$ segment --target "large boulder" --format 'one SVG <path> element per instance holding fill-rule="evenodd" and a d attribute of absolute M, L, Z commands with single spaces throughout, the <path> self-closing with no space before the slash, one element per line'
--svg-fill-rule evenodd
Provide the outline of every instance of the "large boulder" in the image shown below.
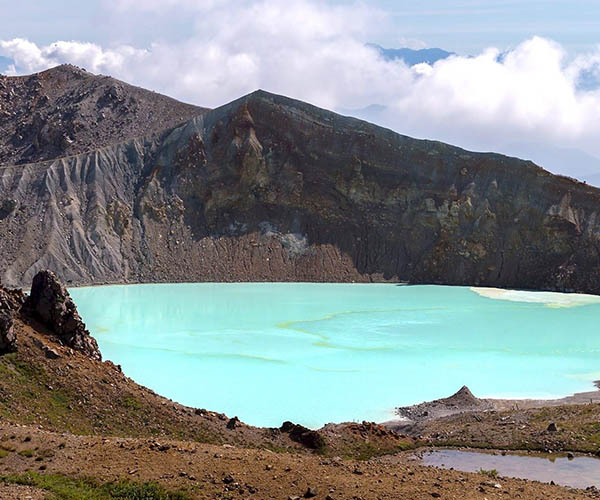
<path fill-rule="evenodd" d="M 23 303 L 24 299 L 22 292 L 14 290 L 6 290 L 0 286 L 0 354 L 4 354 L 10 352 L 15 352 L 18 346 L 16 334 L 14 330 L 14 316 L 20 309 Z"/>
<path fill-rule="evenodd" d="M 295 424 L 289 421 L 285 421 L 279 429 L 282 433 L 287 433 L 292 440 L 314 450 L 322 449 L 326 444 L 322 435 L 318 432 L 307 428 L 299 424 Z"/>
<path fill-rule="evenodd" d="M 18 346 L 17 339 L 13 326 L 14 321 L 11 313 L 6 310 L 0 310 L 0 354 L 4 354 L 10 352 L 15 352 Z"/>
<path fill-rule="evenodd" d="M 101 354 L 96 341 L 90 334 L 78 313 L 75 305 L 64 285 L 59 281 L 55 274 L 46 270 L 36 274 L 33 280 L 30 293 L 25 302 L 23 309 L 24 313 L 39 321 L 58 337 L 63 344 L 82 352 L 94 359 L 101 360 Z"/>

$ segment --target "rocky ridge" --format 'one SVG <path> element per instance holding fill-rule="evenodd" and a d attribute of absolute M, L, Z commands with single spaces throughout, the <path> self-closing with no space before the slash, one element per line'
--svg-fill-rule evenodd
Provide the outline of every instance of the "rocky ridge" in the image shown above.
<path fill-rule="evenodd" d="M 95 75 L 75 66 L 66 64 L 36 74 L 20 77 L 6 77 L 0 74 L 0 165 L 21 164 L 51 160 L 61 157 L 93 151 L 99 148 L 133 138 L 144 136 L 176 126 L 206 111 L 206 109 L 182 103 L 162 95 L 129 85 L 107 76 Z"/>
<path fill-rule="evenodd" d="M 463 413 L 471 413 L 479 411 L 485 411 L 494 409 L 493 400 L 486 400 L 475 397 L 467 386 L 463 386 L 462 388 L 450 397 L 439 399 L 410 406 L 397 408 L 395 413 L 407 421 L 400 421 L 396 426 L 400 428 L 412 427 L 415 423 L 420 423 L 428 420 L 437 419 L 451 415 Z"/>
<path fill-rule="evenodd" d="M 0 274 L 7 285 L 27 284 L 40 269 L 51 269 L 70 284 L 167 281 L 403 281 L 600 293 L 600 190 L 550 173 L 532 163 L 494 154 L 473 153 L 438 142 L 412 139 L 356 119 L 344 117 L 289 98 L 258 91 L 224 106 L 201 114 L 179 127 L 45 163 L 3 167 L 0 171 Z"/>

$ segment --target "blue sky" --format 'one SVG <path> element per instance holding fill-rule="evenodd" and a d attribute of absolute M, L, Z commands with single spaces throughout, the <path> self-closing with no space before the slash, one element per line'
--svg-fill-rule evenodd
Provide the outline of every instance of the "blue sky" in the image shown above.
<path fill-rule="evenodd" d="M 457 1 L 437 0 L 405 1 L 383 0 L 363 0 L 362 5 L 386 12 L 389 22 L 379 33 L 372 33 L 369 40 L 390 47 L 406 46 L 406 41 L 419 41 L 430 47 L 439 47 L 462 54 L 476 53 L 488 46 L 510 48 L 533 35 L 548 37 L 562 44 L 571 52 L 586 50 L 600 43 L 600 1 L 596 0 L 467 0 Z M 75 0 L 29 1 L 0 0 L 0 36 L 5 39 L 25 37 L 38 43 L 46 44 L 58 39 L 91 41 L 104 44 L 118 42 L 146 45 L 158 39 L 173 41 L 186 38 L 194 32 L 195 24 L 194 18 L 189 16 L 187 6 L 173 8 L 166 17 L 151 11 L 141 12 L 124 17 L 115 12 L 114 5 L 119 2 L 110 0 L 90 1 Z M 355 4 L 354 0 L 333 0 L 325 3 L 347 5 Z M 197 0 L 198 5 L 207 0 Z M 137 5 L 148 3 L 140 0 Z"/>
<path fill-rule="evenodd" d="M 489 0 L 483 1 L 477 0 L 454 2 L 435 0 L 412 2 L 398 2 L 390 0 L 378 0 L 377 4 L 388 11 L 393 18 L 398 31 L 406 36 L 424 40 L 430 45 L 438 46 L 461 53 L 475 52 L 490 45 L 508 48 L 533 35 L 549 37 L 574 50 L 586 49 L 598 43 L 598 33 L 600 33 L 600 3 L 596 0 L 531 0 L 515 1 Z M 393 38 L 386 41 L 393 44 Z"/>

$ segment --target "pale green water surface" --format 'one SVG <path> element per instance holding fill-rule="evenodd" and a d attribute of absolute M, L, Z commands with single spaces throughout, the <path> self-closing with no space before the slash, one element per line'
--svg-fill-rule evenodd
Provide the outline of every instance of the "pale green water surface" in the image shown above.
<path fill-rule="evenodd" d="M 520 397 L 555 397 L 592 389 L 592 382 L 600 378 L 600 297 L 438 286 L 400 286 L 384 284 L 333 284 L 247 283 L 241 284 L 165 284 L 89 287 L 70 290 L 87 325 L 97 339 L 105 358 L 121 364 L 126 375 L 159 393 L 187 405 L 223 412 L 254 425 L 278 426 L 286 419 L 315 428 L 330 421 L 368 420 L 381 421 L 392 418 L 394 407 L 447 396 L 467 384 L 477 396 Z"/>

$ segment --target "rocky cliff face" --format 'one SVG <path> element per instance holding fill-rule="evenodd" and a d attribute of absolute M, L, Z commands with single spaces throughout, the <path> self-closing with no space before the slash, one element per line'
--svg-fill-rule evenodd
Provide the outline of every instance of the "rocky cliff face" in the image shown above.
<path fill-rule="evenodd" d="M 499 155 L 472 153 L 437 142 L 415 140 L 355 119 L 343 117 L 294 100 L 260 91 L 201 115 L 181 127 L 45 164 L 40 163 L 0 169 L 0 270 L 3 281 L 16 286 L 28 282 L 39 269 L 50 268 L 72 284 L 112 282 L 163 281 L 245 281 L 249 280 L 360 281 L 405 280 L 416 283 L 439 283 L 600 292 L 600 190 L 549 173 L 531 163 Z"/>

